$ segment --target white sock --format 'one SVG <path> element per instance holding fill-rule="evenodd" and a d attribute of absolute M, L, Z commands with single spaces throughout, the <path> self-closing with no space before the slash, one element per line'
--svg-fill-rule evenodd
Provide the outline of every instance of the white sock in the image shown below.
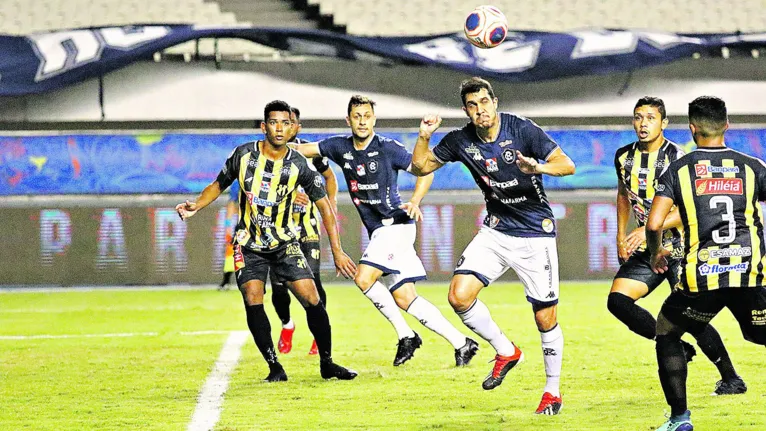
<path fill-rule="evenodd" d="M 379 311 L 390 321 L 397 333 L 399 339 L 415 336 L 414 333 L 408 325 L 395 301 L 393 297 L 386 287 L 379 282 L 376 282 L 363 294 L 368 297 Z"/>
<path fill-rule="evenodd" d="M 466 337 L 457 330 L 442 314 L 437 307 L 424 298 L 417 296 L 410 305 L 407 312 L 419 320 L 424 326 L 443 337 L 452 344 L 453 348 L 458 349 L 464 346 L 466 342 Z"/>
<path fill-rule="evenodd" d="M 288 323 L 282 325 L 283 329 L 288 329 L 288 330 L 296 328 L 295 327 L 294 323 L 291 318 Z"/>
<path fill-rule="evenodd" d="M 514 345 L 503 333 L 498 326 L 492 319 L 489 311 L 485 304 L 477 298 L 473 305 L 467 310 L 458 314 L 466 326 L 492 345 L 500 356 L 511 356 L 516 353 L 516 349 Z"/>
<path fill-rule="evenodd" d="M 559 386 L 564 344 L 564 338 L 560 325 L 557 324 L 553 329 L 547 332 L 541 332 L 541 341 L 546 374 L 547 378 L 544 391 L 548 392 L 557 397 L 561 395 Z"/>

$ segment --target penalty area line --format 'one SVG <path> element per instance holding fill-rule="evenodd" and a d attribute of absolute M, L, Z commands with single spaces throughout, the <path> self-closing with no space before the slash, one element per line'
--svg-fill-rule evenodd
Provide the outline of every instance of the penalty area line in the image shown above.
<path fill-rule="evenodd" d="M 220 418 L 223 397 L 228 388 L 230 376 L 240 359 L 242 347 L 248 339 L 249 331 L 232 331 L 227 339 L 212 370 L 207 379 L 197 399 L 197 403 L 191 420 L 186 431 L 209 431 L 213 429 Z"/>
<path fill-rule="evenodd" d="M 23 340 L 46 339 L 61 339 L 84 338 L 116 338 L 139 337 L 154 337 L 164 335 L 174 335 L 191 336 L 212 335 L 231 334 L 233 331 L 213 330 L 206 330 L 204 331 L 185 331 L 173 333 L 147 332 L 125 333 L 112 333 L 90 334 L 47 334 L 25 335 L 0 335 L 0 340 Z"/>

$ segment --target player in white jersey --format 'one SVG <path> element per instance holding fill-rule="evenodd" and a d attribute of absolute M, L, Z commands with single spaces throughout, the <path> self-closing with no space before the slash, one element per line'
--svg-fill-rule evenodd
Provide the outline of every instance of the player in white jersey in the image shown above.
<path fill-rule="evenodd" d="M 478 350 L 478 343 L 465 336 L 450 323 L 433 304 L 415 292 L 415 282 L 426 279 L 426 272 L 414 248 L 416 233 L 415 221 L 423 217 L 418 206 L 431 184 L 432 175 L 418 179 L 410 202 L 402 203 L 397 184 L 398 171 L 409 171 L 413 156 L 397 141 L 375 134 L 374 100 L 361 96 L 353 96 L 349 102 L 347 120 L 352 132 L 352 136 L 335 136 L 313 144 L 303 144 L 295 148 L 307 157 L 325 157 L 342 167 L 350 196 L 370 236 L 370 241 L 361 258 L 354 282 L 396 329 L 399 339 L 394 365 L 398 366 L 410 359 L 423 341 L 409 326 L 400 313 L 399 308 L 414 316 L 425 326 L 443 337 L 453 346 L 456 366 L 466 366 Z"/>
<path fill-rule="evenodd" d="M 523 359 L 523 353 L 504 334 L 492 318 L 486 305 L 478 299 L 479 292 L 510 268 L 514 269 L 524 285 L 527 299 L 531 304 L 540 335 L 547 379 L 542 399 L 535 413 L 552 415 L 558 414 L 562 406 L 559 384 L 563 350 L 563 333 L 557 321 L 559 284 L 555 221 L 542 184 L 542 174 L 558 176 L 572 175 L 575 170 L 574 163 L 548 135 L 532 121 L 515 115 L 497 112 L 498 101 L 489 82 L 478 77 L 461 82 L 460 92 L 464 109 L 471 122 L 464 128 L 450 132 L 432 149 L 427 148 L 431 137 L 442 121 L 437 115 L 427 115 L 423 119 L 412 159 L 413 171 L 416 175 L 427 175 L 449 162 L 460 161 L 468 168 L 485 197 L 488 213 L 483 227 L 467 247 L 459 260 L 450 285 L 449 302 L 467 326 L 491 344 L 496 349 L 495 365 L 483 383 L 483 389 L 490 390 L 500 385 L 508 372 Z"/>

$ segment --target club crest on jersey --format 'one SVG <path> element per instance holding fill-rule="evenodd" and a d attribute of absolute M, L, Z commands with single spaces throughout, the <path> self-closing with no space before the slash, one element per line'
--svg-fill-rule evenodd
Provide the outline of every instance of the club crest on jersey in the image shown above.
<path fill-rule="evenodd" d="M 373 160 L 368 162 L 368 168 L 370 173 L 374 173 L 377 171 L 378 163 L 377 161 Z"/>
<path fill-rule="evenodd" d="M 516 154 L 514 150 L 510 148 L 506 148 L 508 149 L 503 150 L 502 155 L 503 161 L 507 163 L 507 164 L 511 164 L 515 161 L 516 157 Z"/>
<path fill-rule="evenodd" d="M 348 153 L 344 153 L 342 157 L 346 160 L 353 160 L 353 154 L 352 156 L 351 152 L 346 152 Z"/>
<path fill-rule="evenodd" d="M 288 186 L 283 184 L 277 186 L 277 194 L 280 198 L 288 193 Z"/>
<path fill-rule="evenodd" d="M 491 158 L 489 159 L 485 159 L 485 165 L 487 172 L 496 172 L 499 170 L 496 158 Z"/>
<path fill-rule="evenodd" d="M 493 215 L 490 215 L 489 220 L 489 227 L 494 229 L 499 223 L 499 218 Z"/>
<path fill-rule="evenodd" d="M 266 181 L 262 181 L 261 184 L 260 190 L 264 193 L 269 193 L 270 191 L 270 182 Z"/>
<path fill-rule="evenodd" d="M 469 147 L 465 148 L 466 152 L 472 155 L 474 160 L 479 161 L 483 159 L 481 152 L 478 147 L 477 147 L 473 144 L 472 143 Z"/>
<path fill-rule="evenodd" d="M 356 166 L 356 172 L 358 176 L 365 176 L 366 174 L 365 166 L 362 164 Z"/>
<path fill-rule="evenodd" d="M 314 178 L 314 186 L 318 188 L 321 188 L 323 184 L 322 178 L 321 175 L 316 174 Z"/>
<path fill-rule="evenodd" d="M 695 192 L 697 196 L 706 195 L 716 195 L 720 194 L 735 195 L 743 195 L 743 183 L 741 178 L 707 178 L 705 179 L 699 179 L 695 180 Z"/>
<path fill-rule="evenodd" d="M 350 183 L 350 188 L 352 192 L 358 192 L 359 190 L 358 186 L 358 182 L 354 180 L 351 180 Z"/>

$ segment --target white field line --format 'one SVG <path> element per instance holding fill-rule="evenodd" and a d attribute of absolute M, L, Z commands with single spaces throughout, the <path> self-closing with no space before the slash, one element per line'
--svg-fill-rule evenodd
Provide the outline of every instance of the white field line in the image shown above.
<path fill-rule="evenodd" d="M 222 349 L 219 356 L 198 397 L 198 401 L 191 421 L 188 426 L 187 431 L 209 431 L 213 429 L 220 418 L 223 396 L 228 388 L 230 375 L 239 361 L 242 347 L 249 337 L 249 331 L 232 331 Z"/>
<path fill-rule="evenodd" d="M 22 340 L 45 339 L 62 339 L 85 338 L 116 338 L 139 337 L 153 337 L 163 335 L 175 335 L 190 336 L 207 335 L 228 334 L 232 331 L 214 330 L 206 330 L 204 331 L 185 331 L 174 333 L 145 332 L 127 333 L 113 333 L 91 334 L 47 334 L 25 335 L 0 335 L 0 340 Z"/>

